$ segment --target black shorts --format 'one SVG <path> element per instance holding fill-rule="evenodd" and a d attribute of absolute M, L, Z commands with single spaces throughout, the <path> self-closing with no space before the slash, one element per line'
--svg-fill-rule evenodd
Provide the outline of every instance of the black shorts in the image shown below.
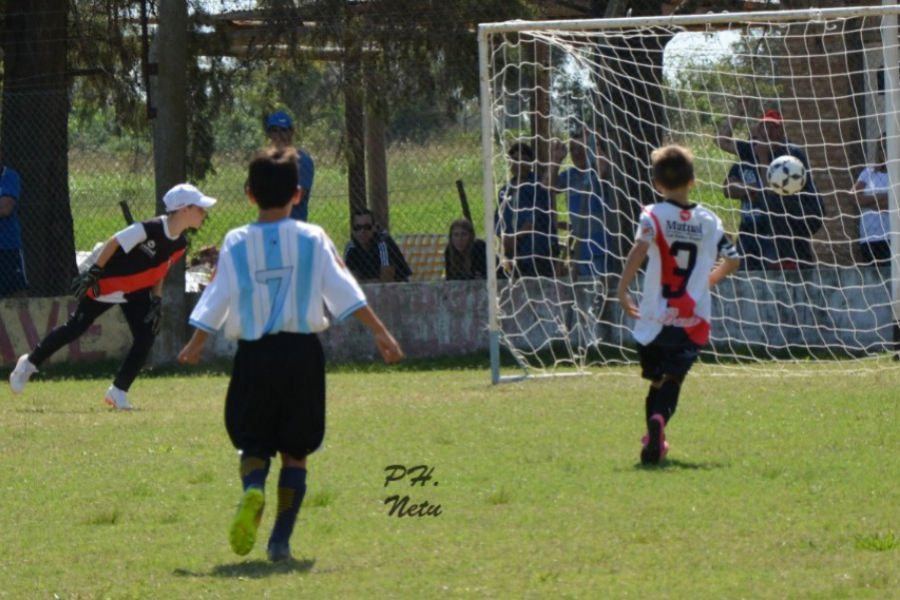
<path fill-rule="evenodd" d="M 279 451 L 299 459 L 315 451 L 322 444 L 325 428 L 325 360 L 321 344 L 316 334 L 278 333 L 253 341 L 239 341 L 227 394 L 225 409 L 226 428 L 233 445 L 246 453 L 261 456 L 272 456 Z"/>
<path fill-rule="evenodd" d="M 638 345 L 638 349 L 642 371 L 642 377 L 653 381 L 657 381 L 667 374 L 681 378 L 685 377 L 699 356 L 700 346 L 689 339 L 683 328 L 666 326 L 649 345 Z"/>
<path fill-rule="evenodd" d="M 8 249 L 4 250 L 0 250 L 0 296 L 5 296 L 10 295 L 28 288 L 23 255 L 21 249 Z"/>

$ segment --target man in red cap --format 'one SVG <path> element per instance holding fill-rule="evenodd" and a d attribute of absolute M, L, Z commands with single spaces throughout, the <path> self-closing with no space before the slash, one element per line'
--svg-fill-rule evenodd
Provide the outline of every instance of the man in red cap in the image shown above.
<path fill-rule="evenodd" d="M 738 140 L 733 135 L 734 123 L 741 117 L 733 114 L 720 124 L 716 141 L 721 150 L 738 155 L 738 160 L 731 168 L 724 184 L 725 197 L 741 200 L 741 221 L 739 243 L 741 253 L 745 258 L 744 268 L 751 270 L 761 268 L 792 270 L 811 267 L 815 259 L 810 239 L 821 228 L 824 215 L 824 204 L 816 189 L 812 176 L 808 176 L 803 190 L 793 196 L 779 196 L 768 188 L 766 169 L 773 159 L 788 154 L 797 157 L 809 172 L 809 163 L 804 151 L 787 140 L 780 111 L 769 109 L 751 128 L 751 140 Z"/>

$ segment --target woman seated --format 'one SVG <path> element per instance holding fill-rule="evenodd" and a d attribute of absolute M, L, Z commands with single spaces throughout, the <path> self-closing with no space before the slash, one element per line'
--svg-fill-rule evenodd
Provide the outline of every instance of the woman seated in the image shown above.
<path fill-rule="evenodd" d="M 458 219 L 453 222 L 450 227 L 448 243 L 444 251 L 445 269 L 446 280 L 464 280 L 485 279 L 487 263 L 485 242 L 475 238 L 475 231 L 471 222 L 465 219 Z"/>

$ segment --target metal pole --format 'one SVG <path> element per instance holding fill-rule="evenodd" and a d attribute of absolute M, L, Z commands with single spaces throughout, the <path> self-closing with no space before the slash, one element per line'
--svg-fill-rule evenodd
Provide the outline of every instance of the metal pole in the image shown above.
<path fill-rule="evenodd" d="M 885 102 L 886 162 L 890 185 L 889 191 L 890 245 L 892 250 L 891 273 L 892 314 L 894 322 L 893 332 L 894 350 L 900 352 L 900 295 L 900 122 L 898 122 L 898 110 L 900 110 L 900 76 L 897 71 L 900 66 L 900 51 L 898 51 L 898 23 L 897 12 L 884 15 L 882 22 L 882 35 L 884 60 Z M 896 8 L 895 3 L 888 0 L 883 0 L 884 5 Z"/>
<path fill-rule="evenodd" d="M 774 11 L 722 13 L 695 15 L 681 15 L 646 17 L 627 17 L 603 19 L 583 19 L 536 21 L 517 20 L 479 25 L 479 32 L 484 31 L 484 35 L 527 31 L 534 36 L 536 30 L 569 31 L 576 35 L 594 30 L 630 28 L 675 27 L 697 25 L 711 25 L 741 23 L 746 25 L 767 22 L 784 22 L 794 20 L 814 18 L 818 20 L 845 18 L 872 18 L 897 12 L 894 3 L 884 6 L 866 6 Z"/>
<path fill-rule="evenodd" d="M 489 73 L 489 41 L 484 27 L 479 27 L 478 38 L 479 58 L 483 177 L 484 212 L 484 229 L 486 246 L 487 274 L 487 283 L 489 347 L 492 385 L 500 382 L 499 361 L 499 335 L 496 265 L 494 217 L 495 196 L 493 176 L 493 143 L 492 100 Z"/>

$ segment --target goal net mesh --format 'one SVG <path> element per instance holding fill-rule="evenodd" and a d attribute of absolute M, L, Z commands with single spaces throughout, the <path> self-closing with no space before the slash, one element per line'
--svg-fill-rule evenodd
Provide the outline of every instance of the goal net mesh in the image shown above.
<path fill-rule="evenodd" d="M 731 21 L 619 21 L 614 28 L 599 20 L 568 27 L 483 31 L 483 116 L 490 124 L 485 163 L 487 236 L 498 264 L 491 305 L 494 337 L 532 374 L 636 361 L 631 325 L 616 300 L 616 288 L 642 206 L 660 200 L 649 179 L 650 152 L 664 143 L 678 143 L 694 152 L 696 181 L 691 199 L 716 211 L 742 255 L 742 269 L 713 290 L 712 336 L 703 360 L 724 363 L 840 360 L 843 365 L 859 365 L 858 359 L 885 358 L 895 351 L 895 305 L 900 269 L 892 267 L 891 236 L 897 237 L 898 214 L 888 194 L 896 157 L 885 155 L 890 141 L 890 74 L 884 70 L 886 48 L 898 42 L 882 38 L 883 11 L 825 16 L 822 11 L 795 18 L 740 16 Z M 783 153 L 798 156 L 807 166 L 807 185 L 796 195 L 780 196 L 767 187 L 766 165 Z"/>

